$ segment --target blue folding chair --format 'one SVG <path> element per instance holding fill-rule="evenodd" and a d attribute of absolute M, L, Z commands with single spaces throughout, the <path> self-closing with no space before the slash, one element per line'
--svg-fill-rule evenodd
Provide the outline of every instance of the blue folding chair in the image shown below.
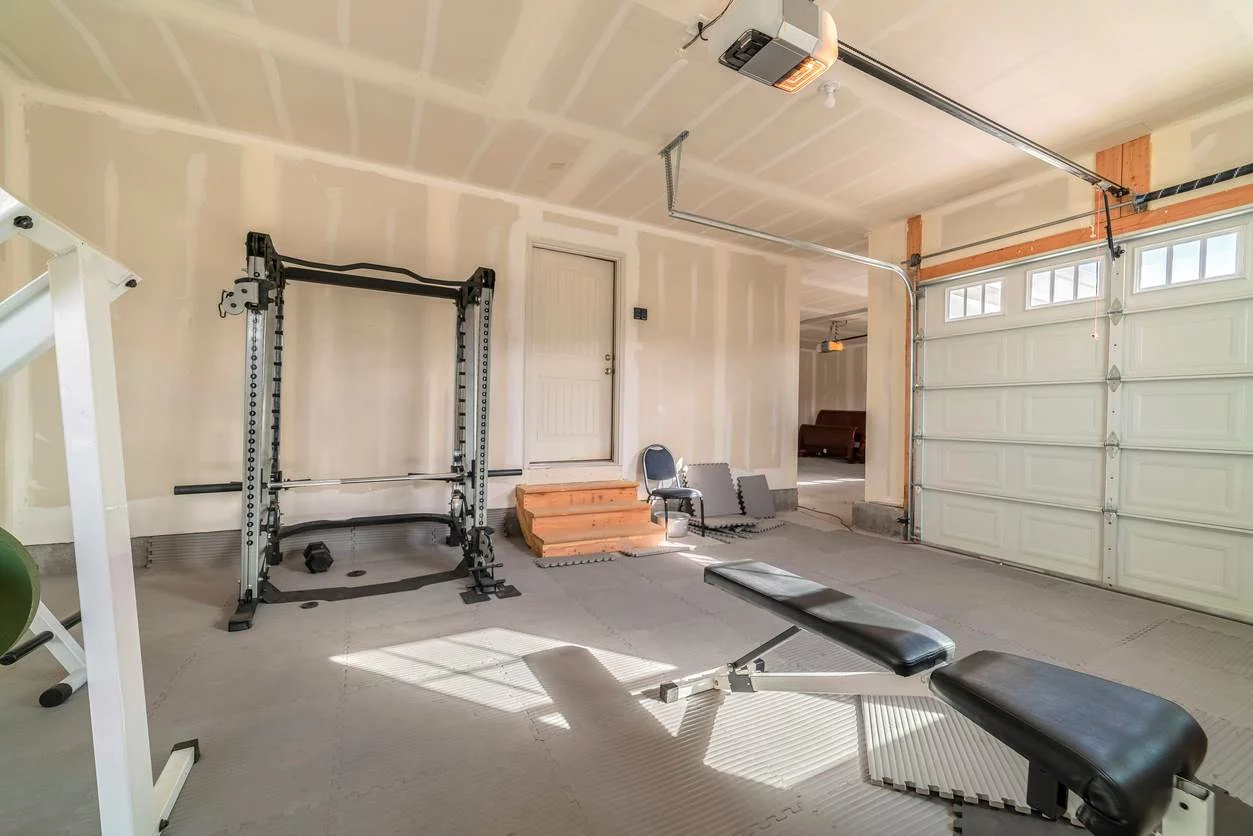
<path fill-rule="evenodd" d="M 676 500 L 689 502 L 693 508 L 699 503 L 700 529 L 702 535 L 706 534 L 703 496 L 700 490 L 680 485 L 675 458 L 665 446 L 655 444 L 646 448 L 643 454 L 643 465 L 645 485 L 650 501 L 659 500 L 663 501 L 663 512 L 667 534 L 669 533 L 668 519 L 669 501 Z"/>

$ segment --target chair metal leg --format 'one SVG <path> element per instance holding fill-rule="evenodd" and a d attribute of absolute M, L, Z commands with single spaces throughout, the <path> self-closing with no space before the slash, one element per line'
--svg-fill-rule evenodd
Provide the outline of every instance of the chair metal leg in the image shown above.
<path fill-rule="evenodd" d="M 705 512 L 703 496 L 700 499 L 700 516 L 701 534 L 703 538 L 706 535 L 707 531 L 705 524 Z"/>

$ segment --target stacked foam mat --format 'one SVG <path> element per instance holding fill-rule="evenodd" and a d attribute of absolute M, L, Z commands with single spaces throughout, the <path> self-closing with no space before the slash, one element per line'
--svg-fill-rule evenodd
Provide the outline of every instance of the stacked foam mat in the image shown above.
<path fill-rule="evenodd" d="M 715 536 L 720 535 L 727 537 L 745 536 L 779 527 L 782 523 L 773 519 L 775 512 L 773 497 L 764 476 L 748 476 L 740 478 L 738 490 L 728 463 L 687 464 L 682 475 L 685 486 L 702 491 L 706 529 Z"/>

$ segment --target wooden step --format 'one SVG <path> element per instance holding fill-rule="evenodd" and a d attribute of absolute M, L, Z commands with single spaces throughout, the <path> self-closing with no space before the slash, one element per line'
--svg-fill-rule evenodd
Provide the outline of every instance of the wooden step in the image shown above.
<path fill-rule="evenodd" d="M 625 480 L 608 480 L 603 481 L 564 483 L 530 484 L 518 485 L 516 489 L 518 495 L 530 494 L 560 493 L 575 490 L 607 489 L 627 487 L 634 488 L 638 486 L 636 482 Z"/>
<path fill-rule="evenodd" d="M 599 529 L 647 523 L 651 521 L 651 513 L 648 503 L 633 501 L 623 502 L 521 510 L 518 516 L 527 518 L 524 524 L 534 535 L 541 538 L 567 531 L 586 529 Z"/>
<path fill-rule="evenodd" d="M 626 502 L 637 499 L 638 487 L 633 481 L 606 481 L 602 482 L 572 483 L 541 485 L 519 485 L 516 489 L 516 500 L 518 508 L 528 510 Z"/>
<path fill-rule="evenodd" d="M 532 547 L 540 557 L 565 557 L 652 547 L 661 544 L 665 538 L 664 525 L 649 523 L 565 532 L 545 538 L 535 538 L 536 543 Z"/>

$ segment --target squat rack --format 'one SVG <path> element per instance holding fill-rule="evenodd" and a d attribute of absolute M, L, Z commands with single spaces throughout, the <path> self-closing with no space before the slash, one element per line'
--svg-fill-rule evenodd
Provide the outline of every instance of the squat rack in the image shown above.
<path fill-rule="evenodd" d="M 472 581 L 460 597 L 468 604 L 521 594 L 495 575 L 496 563 L 487 518 L 487 482 L 489 476 L 517 476 L 521 469 L 488 471 L 488 408 L 490 369 L 490 332 L 495 270 L 480 267 L 465 282 L 431 279 L 404 268 L 363 262 L 339 265 L 310 261 L 280 254 L 267 233 L 249 232 L 246 241 L 246 270 L 230 290 L 222 291 L 219 316 L 245 314 L 243 481 L 175 486 L 175 495 L 242 492 L 239 602 L 227 625 L 230 631 L 250 629 L 258 604 L 350 599 L 410 590 L 467 577 Z M 456 310 L 454 365 L 455 437 L 449 472 L 349 478 L 285 480 L 281 465 L 281 419 L 285 297 L 289 283 L 301 282 L 451 300 Z M 440 523 L 448 526 L 447 545 L 462 547 L 462 559 L 455 569 L 381 584 L 284 592 L 269 581 L 269 567 L 283 562 L 282 539 L 311 531 L 414 522 Z M 303 487 L 418 481 L 451 484 L 449 514 L 416 513 L 312 521 L 281 526 L 280 492 Z M 411 281 L 379 278 L 359 271 L 383 272 L 408 277 Z"/>

